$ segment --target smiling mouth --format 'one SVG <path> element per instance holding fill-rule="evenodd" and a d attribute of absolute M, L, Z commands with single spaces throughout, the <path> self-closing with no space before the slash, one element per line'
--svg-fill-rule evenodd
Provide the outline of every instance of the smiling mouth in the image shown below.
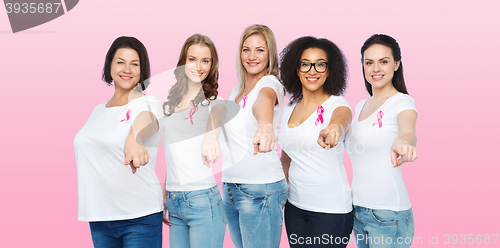
<path fill-rule="evenodd" d="M 120 79 L 121 78 L 125 80 L 129 80 L 133 77 L 129 76 L 126 76 L 120 75 Z"/>
<path fill-rule="evenodd" d="M 385 75 L 373 75 L 371 76 L 373 80 L 377 81 L 382 79 L 384 76 Z"/>
<path fill-rule="evenodd" d="M 319 78 L 320 77 L 306 77 L 306 80 L 311 83 L 315 83 Z"/>
<path fill-rule="evenodd" d="M 255 66 L 259 64 L 258 62 L 248 62 L 246 63 L 250 66 Z"/>
<path fill-rule="evenodd" d="M 205 73 L 192 72 L 191 71 L 192 75 L 199 77 L 200 77 Z"/>

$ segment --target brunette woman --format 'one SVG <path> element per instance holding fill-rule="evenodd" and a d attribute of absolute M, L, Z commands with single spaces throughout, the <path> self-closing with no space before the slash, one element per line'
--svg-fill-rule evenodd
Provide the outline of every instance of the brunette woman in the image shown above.
<path fill-rule="evenodd" d="M 402 176 L 402 172 L 399 166 L 406 162 L 412 162 L 417 158 L 416 145 L 416 126 L 417 114 L 414 100 L 409 96 L 405 85 L 400 47 L 394 38 L 386 35 L 376 34 L 367 39 L 361 49 L 365 85 L 370 97 L 362 100 L 357 104 L 355 117 L 346 138 L 347 147 L 353 166 L 353 178 L 352 187 L 355 212 L 354 227 L 355 236 L 358 247 L 407 247 L 411 245 L 414 234 L 414 222 L 412 210 L 408 194 Z M 384 244 L 376 243 L 376 241 L 384 238 Z"/>
<path fill-rule="evenodd" d="M 165 137 L 165 150 L 167 166 L 167 173 L 165 185 L 163 189 L 164 199 L 168 213 L 168 219 L 164 216 L 165 224 L 170 225 L 169 230 L 170 247 L 177 248 L 222 248 L 226 225 L 226 219 L 221 196 L 215 179 L 211 169 L 201 156 L 207 123 L 211 124 L 210 117 L 215 112 L 224 114 L 224 105 L 218 95 L 218 57 L 215 45 L 206 35 L 194 34 L 187 39 L 182 48 L 176 68 L 174 72 L 177 81 L 170 90 L 167 100 L 164 104 L 164 108 L 166 115 L 161 124 L 163 133 Z"/>

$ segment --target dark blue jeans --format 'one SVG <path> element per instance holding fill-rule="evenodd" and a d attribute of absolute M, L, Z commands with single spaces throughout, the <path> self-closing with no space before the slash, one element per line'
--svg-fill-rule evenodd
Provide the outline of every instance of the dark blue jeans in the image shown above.
<path fill-rule="evenodd" d="M 133 219 L 112 221 L 101 221 L 89 222 L 90 226 L 93 243 L 95 248 L 152 248 L 162 248 L 162 220 L 163 212 L 153 214 Z"/>
<path fill-rule="evenodd" d="M 320 247 L 346 247 L 349 242 L 349 238 L 353 228 L 353 213 L 352 211 L 346 214 L 337 214 L 314 212 L 300 209 L 287 202 L 285 206 L 285 224 L 289 243 L 291 248 Z"/>

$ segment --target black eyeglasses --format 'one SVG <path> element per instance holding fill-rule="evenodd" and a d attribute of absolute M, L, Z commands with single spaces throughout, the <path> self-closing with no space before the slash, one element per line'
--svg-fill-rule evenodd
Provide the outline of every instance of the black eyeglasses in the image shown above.
<path fill-rule="evenodd" d="M 317 72 L 320 73 L 326 72 L 328 64 L 327 62 L 319 62 L 315 63 L 305 62 L 299 62 L 299 71 L 303 73 L 306 73 L 310 71 L 313 66 Z"/>

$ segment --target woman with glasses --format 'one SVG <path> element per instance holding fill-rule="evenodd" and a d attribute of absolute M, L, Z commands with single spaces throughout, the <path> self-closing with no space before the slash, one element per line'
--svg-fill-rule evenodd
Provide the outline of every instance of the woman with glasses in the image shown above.
<path fill-rule="evenodd" d="M 162 196 L 158 178 L 155 173 L 155 163 L 160 136 L 158 120 L 163 116 L 160 102 L 156 97 L 144 95 L 145 81 L 150 75 L 150 65 L 147 51 L 143 44 L 134 37 L 119 37 L 113 42 L 106 55 L 102 78 L 109 85 L 114 85 L 114 95 L 110 100 L 95 107 L 85 125 L 75 136 L 74 143 L 78 177 L 78 220 L 89 221 L 94 247 L 132 247 L 153 248 L 162 247 Z"/>
<path fill-rule="evenodd" d="M 278 74 L 278 59 L 275 39 L 273 33 L 266 25 L 253 25 L 246 28 L 240 40 L 237 61 L 237 65 L 240 82 L 232 91 L 229 100 L 239 103 L 240 109 L 236 116 L 231 120 L 224 124 L 223 135 L 219 137 L 224 158 L 222 173 L 224 204 L 228 220 L 229 232 L 235 248 L 278 248 L 280 243 L 283 219 L 282 210 L 287 198 L 287 185 L 275 145 L 275 136 L 281 111 L 283 106 L 284 94 L 282 85 L 277 78 Z"/>
<path fill-rule="evenodd" d="M 367 39 L 361 48 L 362 62 L 366 88 L 371 97 L 362 100 L 357 104 L 355 118 L 346 137 L 347 149 L 353 165 L 353 180 L 352 185 L 354 210 L 354 231 L 358 247 L 407 247 L 411 245 L 414 233 L 414 223 L 412 209 L 406 188 L 402 176 L 400 165 L 406 162 L 412 162 L 417 158 L 416 143 L 416 126 L 417 114 L 414 100 L 408 94 L 404 81 L 400 47 L 394 38 L 386 35 L 376 34 Z M 373 242 L 382 239 L 385 244 Z"/>
<path fill-rule="evenodd" d="M 210 127 L 213 122 L 211 116 L 216 116 L 216 120 L 220 120 L 224 117 L 225 109 L 223 102 L 218 96 L 218 55 L 214 44 L 206 35 L 194 34 L 188 38 L 183 45 L 175 71 L 176 82 L 170 91 L 164 107 L 166 117 L 162 119 L 161 125 L 165 138 L 165 151 L 167 167 L 167 174 L 163 193 L 165 206 L 168 211 L 168 218 L 164 216 L 164 223 L 169 225 L 169 235 L 170 247 L 177 248 L 222 248 L 226 227 L 226 218 L 220 193 L 209 162 L 217 158 L 207 153 L 202 157 L 202 143 L 204 152 L 217 149 L 217 137 L 216 130 L 206 133 L 208 123 Z"/>
<path fill-rule="evenodd" d="M 280 74 L 286 92 L 292 95 L 290 101 L 283 111 L 278 139 L 282 151 L 281 160 L 284 172 L 289 182 L 289 196 L 285 208 L 285 222 L 289 243 L 292 248 L 306 247 L 346 247 L 349 241 L 353 221 L 351 192 L 343 162 L 344 134 L 351 122 L 351 112 L 349 104 L 342 96 L 346 88 L 347 69 L 344 57 L 340 49 L 331 41 L 308 36 L 299 38 L 290 43 L 281 53 Z"/>

